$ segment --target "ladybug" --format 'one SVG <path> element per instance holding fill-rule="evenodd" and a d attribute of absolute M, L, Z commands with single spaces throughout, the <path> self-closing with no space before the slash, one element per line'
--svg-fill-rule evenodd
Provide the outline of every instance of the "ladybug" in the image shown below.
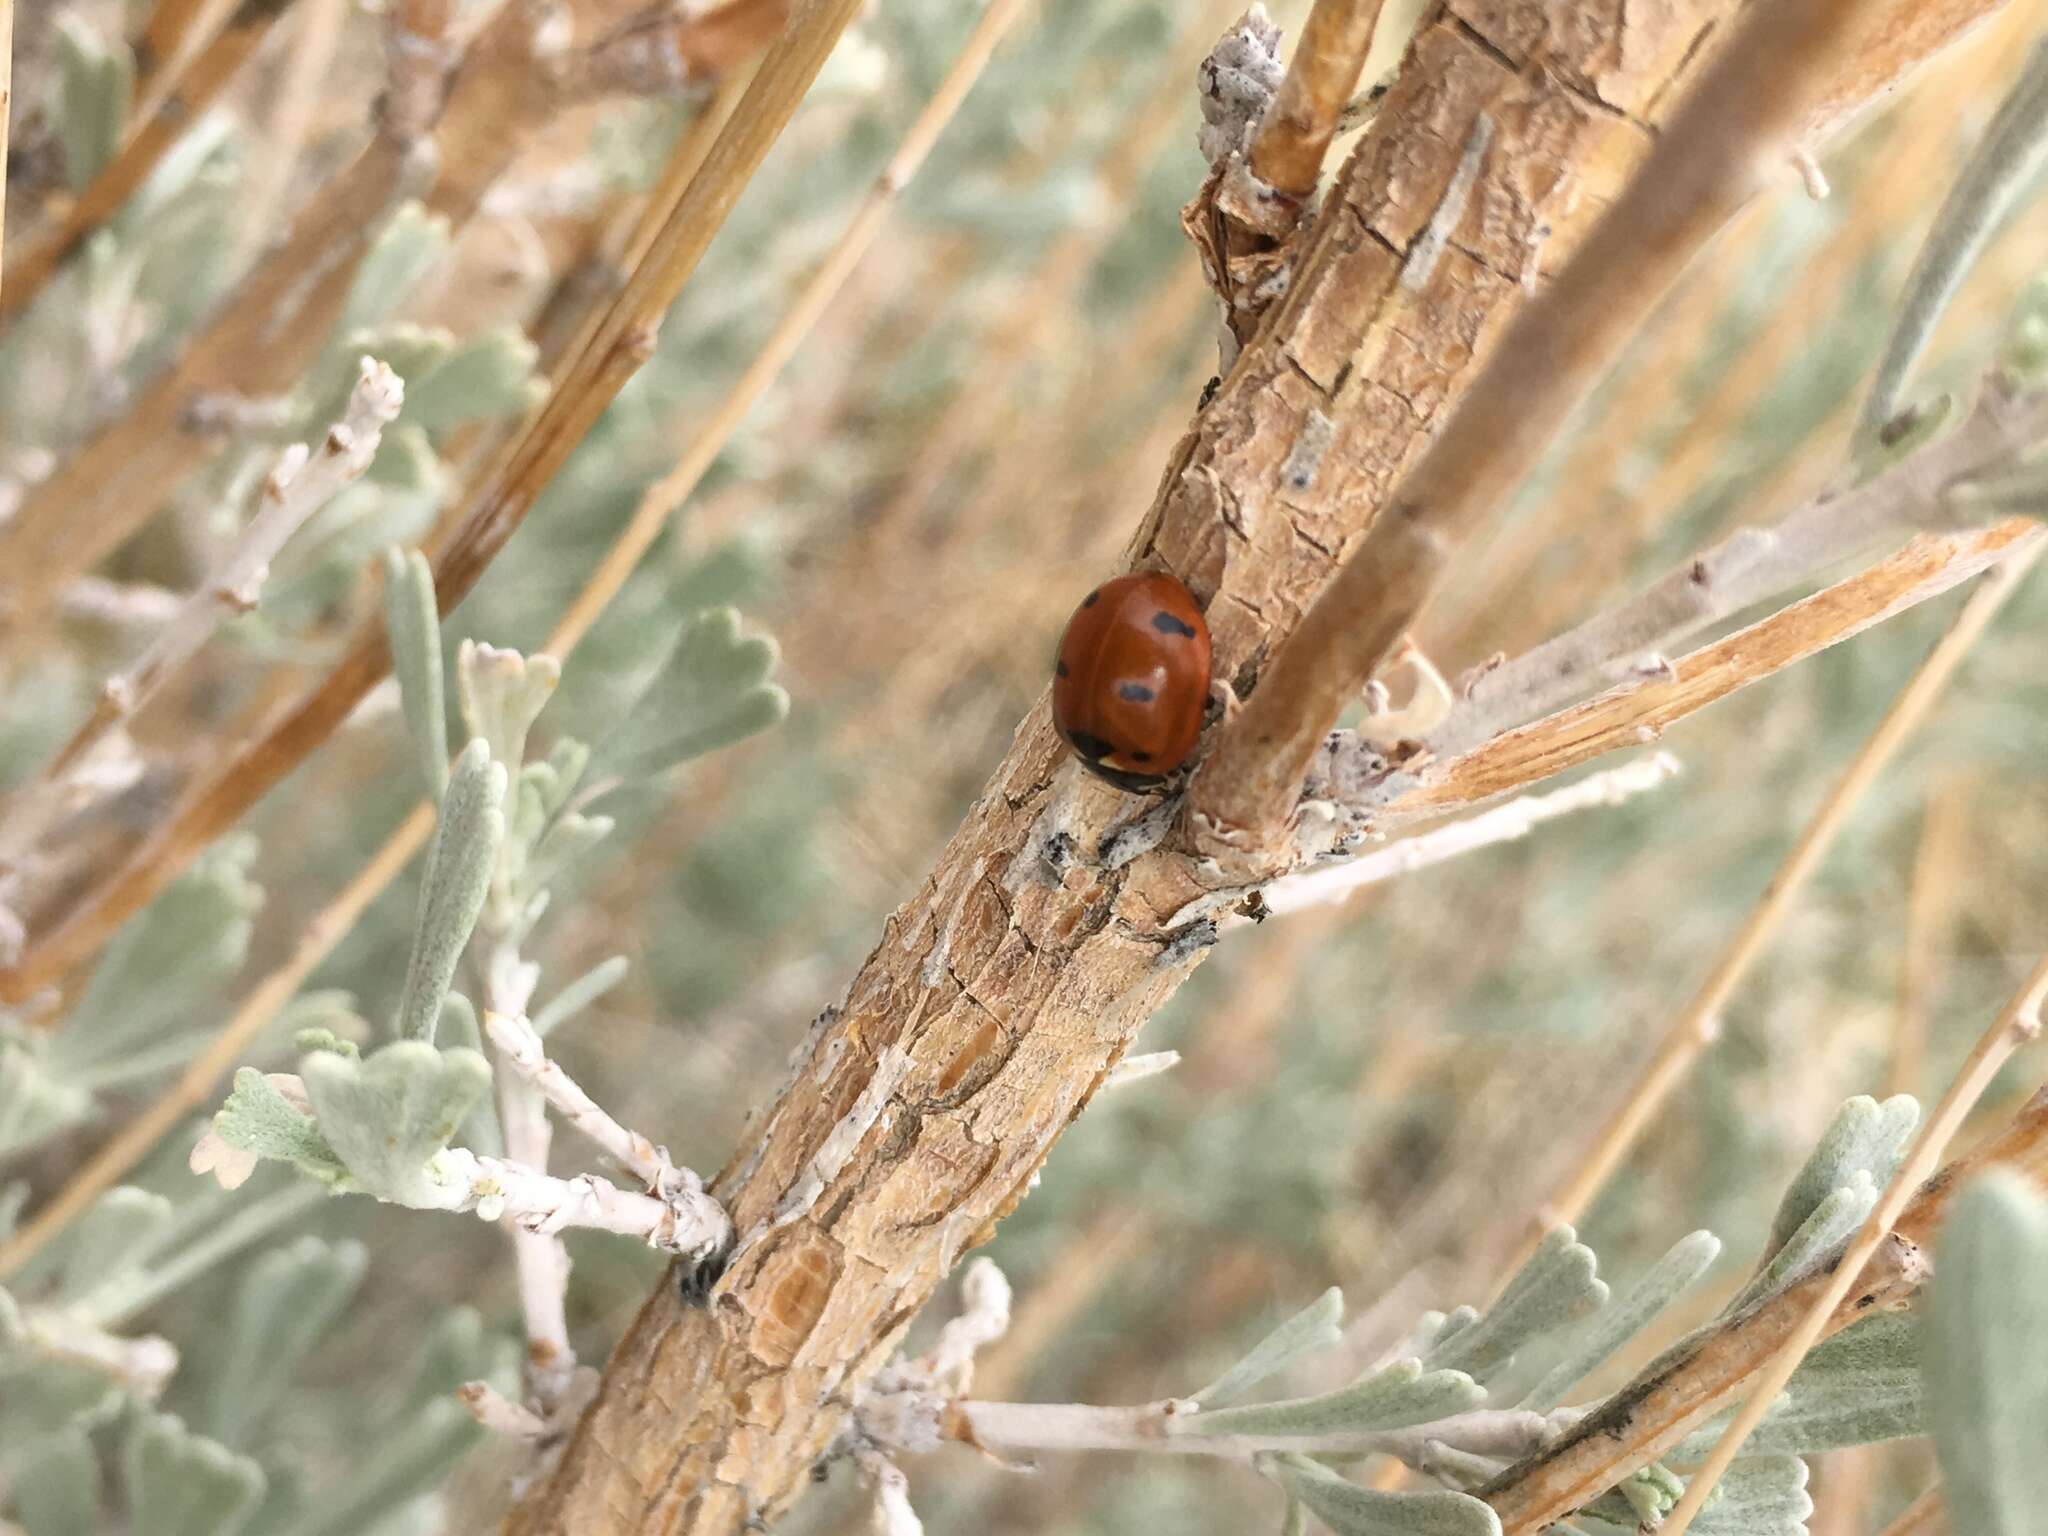
<path fill-rule="evenodd" d="M 1060 642 L 1052 695 L 1053 725 L 1090 772 L 1128 791 L 1155 787 L 1185 762 L 1199 738 L 1210 688 L 1211 640 L 1204 616 L 1188 589 L 1178 579 L 1160 572 L 1143 572 L 1112 579 L 1089 594 L 1071 616 Z"/>

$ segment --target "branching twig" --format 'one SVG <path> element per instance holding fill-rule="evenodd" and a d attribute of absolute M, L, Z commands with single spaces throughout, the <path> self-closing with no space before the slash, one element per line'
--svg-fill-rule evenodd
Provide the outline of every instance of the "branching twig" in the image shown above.
<path fill-rule="evenodd" d="M 1776 1401 L 1806 1355 L 1828 1330 L 1829 1322 L 1865 1266 L 1888 1239 L 1981 1096 L 2015 1051 L 2038 1038 L 2042 1030 L 2041 1007 L 2048 994 L 2048 958 L 2044 958 L 1970 1053 L 1891 1182 L 1838 1264 L 1833 1266 L 1767 1364 L 1755 1386 L 1661 1528 L 1671 1536 L 1683 1536 L 1744 1444 Z"/>
<path fill-rule="evenodd" d="M 1346 900 L 1362 888 L 1507 841 L 1521 839 L 1546 822 L 1585 809 L 1619 804 L 1666 782 L 1679 771 L 1678 759 L 1660 751 L 1625 765 L 1596 773 L 1563 790 L 1520 798 L 1466 819 L 1341 863 L 1280 878 L 1262 891 L 1265 909 L 1277 915 Z"/>
<path fill-rule="evenodd" d="M 1519 313 L 1450 419 L 1380 511 L 1361 544 L 1275 656 L 1242 711 L 1198 770 L 1189 792 L 1189 826 L 1198 850 L 1238 869 L 1270 868 L 1281 854 L 1301 784 L 1324 734 L 1417 618 L 1463 536 L 1526 474 L 1558 426 L 1690 257 L 1752 193 L 1762 164 L 1778 161 L 1801 122 L 1811 75 L 1833 56 L 1860 16 L 1860 5 L 1787 2 L 1754 13 L 1697 86 L 1621 195 L 1547 291 Z"/>
<path fill-rule="evenodd" d="M 1356 91 L 1381 9 L 1381 0 L 1318 0 L 1307 18 L 1290 59 L 1287 73 L 1255 134 L 1246 158 L 1251 174 L 1283 198 L 1299 203 L 1311 197 L 1343 114 Z"/>
<path fill-rule="evenodd" d="M 1928 1489 L 1918 1497 L 1885 1528 L 1880 1536 L 1949 1536 L 1950 1529 L 1941 1490 L 1938 1485 Z"/>
<path fill-rule="evenodd" d="M 1718 1033 L 1722 1010 L 1772 939 L 1847 820 L 1927 714 L 1945 697 L 1954 673 L 2022 579 L 2041 546 L 2035 542 L 2014 555 L 1977 590 L 1903 688 L 1804 829 L 1700 987 L 1665 1032 L 1616 1111 L 1601 1128 L 1563 1186 L 1543 1206 L 1508 1273 L 1518 1268 L 1552 1226 L 1577 1220 Z"/>

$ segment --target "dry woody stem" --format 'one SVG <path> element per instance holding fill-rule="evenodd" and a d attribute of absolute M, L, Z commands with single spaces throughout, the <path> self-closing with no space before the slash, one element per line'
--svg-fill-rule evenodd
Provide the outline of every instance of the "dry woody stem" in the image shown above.
<path fill-rule="evenodd" d="M 1247 157 L 1251 175 L 1284 197 L 1300 202 L 1313 194 L 1325 159 L 1343 114 L 1357 88 L 1381 9 L 1381 0 L 1317 0 L 1298 39 L 1284 79 L 1254 137 Z"/>
<path fill-rule="evenodd" d="M 1189 823 L 1203 852 L 1256 867 L 1282 846 L 1311 756 L 1348 701 L 1371 679 L 1421 612 L 1457 546 L 1532 467 L 1548 440 L 1691 257 L 1753 193 L 1763 166 L 1778 160 L 1810 110 L 1815 76 L 1845 40 L 1861 8 L 1854 3 L 1791 0 L 1754 12 L 1668 126 L 1641 169 L 1548 290 L 1518 315 L 1444 427 L 1375 518 L 1362 543 L 1276 655 L 1244 710 L 1197 773 L 1189 795 Z"/>

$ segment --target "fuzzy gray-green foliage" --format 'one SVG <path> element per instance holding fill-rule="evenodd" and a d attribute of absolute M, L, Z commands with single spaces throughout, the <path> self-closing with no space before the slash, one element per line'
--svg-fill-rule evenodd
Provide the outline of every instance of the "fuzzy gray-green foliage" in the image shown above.
<path fill-rule="evenodd" d="M 714 607 L 684 624 L 647 688 L 633 704 L 624 722 L 601 744 L 600 757 L 607 770 L 632 778 L 648 777 L 777 725 L 788 714 L 788 694 L 768 680 L 777 657 L 773 642 L 761 636 L 743 636 L 737 610 Z"/>
<path fill-rule="evenodd" d="M 172 1415 L 143 1412 L 135 1417 L 122 1452 L 122 1465 L 135 1536 L 233 1536 L 242 1530 L 264 1491 L 265 1477 L 259 1464 L 191 1431 Z"/>
<path fill-rule="evenodd" d="M 1929 1413 L 1955 1536 L 2018 1536 L 2038 1530 L 2048 1503 L 2048 1458 L 2041 1453 L 2048 1430 L 2048 1296 L 2040 1281 L 2048 1271 L 2048 1200 L 2014 1174 L 1992 1172 L 1958 1196 L 1936 1249 L 1936 1271 L 1926 1326 L 1925 1364 Z"/>
<path fill-rule="evenodd" d="M 1500 1536 L 1500 1519 L 1484 1502 L 1460 1493 L 1388 1493 L 1362 1487 L 1303 1457 L 1281 1456 L 1263 1459 L 1260 1467 L 1338 1536 Z"/>
<path fill-rule="evenodd" d="M 399 1039 L 431 1044 L 456 968 L 483 909 L 505 829 L 503 802 L 507 780 L 505 766 L 492 758 L 488 744 L 478 736 L 459 755 L 440 798 L 436 831 L 422 889 L 413 951 L 401 995 L 395 1027 Z"/>
<path fill-rule="evenodd" d="M 1207 1411 L 1228 1406 L 1270 1378 L 1284 1372 L 1298 1360 L 1326 1351 L 1341 1342 L 1342 1291 L 1333 1286 L 1300 1312 L 1283 1322 L 1214 1382 L 1192 1396 Z"/>
<path fill-rule="evenodd" d="M 66 174 L 73 190 L 83 189 L 113 158 L 121 144 L 134 86 L 134 58 L 124 40 L 107 37 L 70 9 L 60 13 L 56 27 L 60 76 L 57 121 Z"/>
<path fill-rule="evenodd" d="M 269 1251 L 246 1268 L 238 1286 L 226 1349 L 217 1363 L 208 1406 L 207 1430 L 221 1444 L 241 1447 L 250 1437 L 251 1430 L 276 1403 L 306 1354 L 334 1322 L 359 1289 L 368 1265 L 367 1251 L 360 1242 L 330 1243 L 309 1235 Z"/>
<path fill-rule="evenodd" d="M 431 569 L 421 551 L 389 549 L 384 559 L 386 624 L 393 655 L 393 672 L 400 688 L 403 712 L 428 795 L 438 802 L 448 778 L 448 748 L 444 681 L 439 638 L 439 618 Z"/>
<path fill-rule="evenodd" d="M 1419 1361 L 1403 1360 L 1372 1373 L 1348 1387 L 1312 1397 L 1218 1408 L 1176 1421 L 1174 1431 L 1193 1435 L 1240 1434 L 1320 1436 L 1391 1429 L 1436 1420 L 1479 1406 L 1487 1399 L 1484 1389 L 1462 1371 L 1439 1369 L 1425 1371 Z"/>
<path fill-rule="evenodd" d="M 1553 1229 L 1485 1314 L 1458 1328 L 1442 1331 L 1424 1357 L 1424 1363 L 1434 1369 L 1463 1371 L 1483 1383 L 1492 1380 L 1528 1341 L 1607 1306 L 1608 1286 L 1598 1278 L 1596 1258 L 1569 1226 Z"/>
<path fill-rule="evenodd" d="M 94 1536 L 102 1527 L 98 1458 L 86 1433 L 73 1425 L 38 1436 L 25 1448 L 14 1470 L 11 1490 L 17 1515 L 27 1536 Z"/>
<path fill-rule="evenodd" d="M 477 1051 L 459 1048 L 442 1050 L 419 1040 L 399 1040 L 357 1060 L 325 1052 L 306 1057 L 300 1069 L 321 1136 L 358 1186 L 380 1198 L 407 1205 L 432 1205 L 436 1191 L 426 1169 L 430 1158 L 450 1141 L 466 1117 L 490 1091 L 491 1066 Z"/>

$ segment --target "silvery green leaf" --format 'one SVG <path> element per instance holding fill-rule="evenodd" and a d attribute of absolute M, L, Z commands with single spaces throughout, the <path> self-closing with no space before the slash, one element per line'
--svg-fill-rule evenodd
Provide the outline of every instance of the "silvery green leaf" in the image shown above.
<path fill-rule="evenodd" d="M 45 1065 L 41 1054 L 9 1041 L 0 1041 L 0 1156 L 6 1156 L 34 1146 L 85 1117 L 92 1109 L 93 1097 L 87 1089 L 74 1082 L 60 1081 Z"/>
<path fill-rule="evenodd" d="M 421 551 L 392 549 L 385 553 L 385 612 L 395 674 L 400 686 L 404 717 L 428 797 L 439 801 L 448 775 L 448 748 L 438 610 L 431 567 Z"/>
<path fill-rule="evenodd" d="M 1745 1455 L 1804 1455 L 1921 1434 L 1926 1430 L 1916 1320 L 1904 1314 L 1878 1314 L 1856 1324 L 1814 1349 L 1795 1373 L 1782 1396 L 1744 1445 Z M 1670 1452 L 1671 1459 L 1682 1464 L 1703 1460 L 1732 1416 L 1731 1411 L 1705 1423 Z"/>
<path fill-rule="evenodd" d="M 1745 1456 L 1731 1465 L 1691 1527 L 1700 1536 L 1807 1536 L 1806 1521 L 1815 1508 L 1807 1492 L 1808 1470 L 1806 1463 L 1794 1456 Z"/>
<path fill-rule="evenodd" d="M 471 740 L 454 765 L 440 801 L 436 833 L 423 885 L 413 945 L 397 1014 L 396 1031 L 402 1040 L 430 1043 L 455 971 L 484 905 L 504 828 L 502 805 L 507 775 L 482 739 Z"/>
<path fill-rule="evenodd" d="M 377 452 L 357 492 L 361 498 L 375 503 L 387 492 L 393 496 L 439 497 L 444 478 L 441 462 L 425 430 L 403 418 L 384 430 Z M 360 507 L 352 515 L 362 516 Z"/>
<path fill-rule="evenodd" d="M 243 1273 L 212 1385 L 208 1422 L 212 1435 L 225 1446 L 242 1447 L 252 1429 L 277 1401 L 300 1362 L 341 1313 L 358 1288 L 366 1269 L 366 1249 L 358 1242 L 333 1243 L 308 1235 L 258 1257 Z"/>
<path fill-rule="evenodd" d="M 1336 1536 L 1502 1536 L 1499 1518 L 1489 1506 L 1475 1498 L 1454 1492 L 1394 1493 L 1366 1489 L 1303 1457 L 1260 1457 L 1259 1469 L 1308 1507 Z"/>
<path fill-rule="evenodd" d="M 359 1536 L 421 1494 L 438 1486 L 454 1463 L 482 1436 L 481 1426 L 450 1396 L 423 1404 L 395 1423 L 359 1460 L 360 1474 L 330 1498 L 320 1501 L 288 1527 L 287 1536 Z"/>
<path fill-rule="evenodd" d="M 625 956 L 612 956 L 569 983 L 533 1015 L 530 1022 L 537 1033 L 544 1037 L 559 1024 L 572 1018 L 610 992 L 628 973 L 631 964 Z"/>
<path fill-rule="evenodd" d="M 529 880 L 545 886 L 597 845 L 615 829 L 615 821 L 611 816 L 581 814 L 572 812 L 558 817 L 547 829 L 530 861 Z"/>
<path fill-rule="evenodd" d="M 731 608 L 702 612 L 685 625 L 662 667 L 602 749 L 609 770 L 628 778 L 649 777 L 773 727 L 787 715 L 788 699 L 782 689 L 767 681 L 778 656 L 773 642 L 763 637 L 741 637 L 739 615 Z"/>
<path fill-rule="evenodd" d="M 1433 1311 L 1425 1312 L 1419 1320 L 1406 1352 L 1426 1360 L 1431 1352 L 1477 1321 L 1479 1316 L 1477 1309 L 1470 1306 L 1460 1306 L 1447 1313 Z"/>
<path fill-rule="evenodd" d="M 350 1058 L 359 1058 L 360 1048 L 355 1041 L 338 1036 L 330 1030 L 318 1028 L 309 1028 L 297 1032 L 294 1037 L 295 1047 L 302 1055 L 318 1051 L 329 1051 Z"/>
<path fill-rule="evenodd" d="M 1704 1274 L 1720 1253 L 1721 1243 L 1711 1232 L 1700 1230 L 1680 1239 L 1622 1299 L 1597 1311 L 1567 1355 L 1548 1371 L 1521 1401 L 1522 1407 L 1546 1410 L 1561 1403 L 1567 1391 L 1598 1368 Z"/>
<path fill-rule="evenodd" d="M 1290 1493 L 1287 1497 L 1279 1536 L 1306 1536 L 1306 1510 L 1299 1500 Z"/>
<path fill-rule="evenodd" d="M 1218 1379 L 1194 1395 L 1194 1400 L 1210 1410 L 1235 1402 L 1256 1386 L 1290 1368 L 1296 1361 L 1336 1347 L 1341 1341 L 1342 1291 L 1333 1286 L 1302 1310 L 1273 1329 Z"/>
<path fill-rule="evenodd" d="M 487 1328 L 480 1313 L 469 1306 L 447 1308 L 435 1321 L 420 1352 L 420 1366 L 405 1402 L 405 1411 L 410 1412 L 449 1397 L 465 1382 L 482 1379 L 508 1383 L 515 1370 L 507 1355 L 508 1340 Z"/>
<path fill-rule="evenodd" d="M 104 1193 L 72 1227 L 52 1257 L 58 1276 L 53 1289 L 58 1297 L 74 1298 L 117 1280 L 147 1260 L 165 1235 L 174 1212 L 170 1201 L 161 1195 L 131 1186 L 119 1186 Z"/>
<path fill-rule="evenodd" d="M 1392 1429 L 1435 1420 L 1479 1406 L 1485 1399 L 1485 1393 L 1465 1372 L 1442 1370 L 1427 1371 L 1413 1359 L 1400 1361 L 1346 1387 L 1315 1396 L 1216 1409 L 1175 1417 L 1171 1422 L 1174 1435 L 1251 1434 L 1255 1435 L 1332 1436 Z"/>
<path fill-rule="evenodd" d="M 443 216 L 428 213 L 418 201 L 408 201 L 393 211 L 363 257 L 333 335 L 345 343 L 359 332 L 382 325 L 408 297 L 415 286 L 444 260 L 450 245 L 449 221 Z"/>
<path fill-rule="evenodd" d="M 539 348 L 516 327 L 500 326 L 469 339 L 417 379 L 408 373 L 407 417 L 431 432 L 470 422 L 522 413 L 536 403 L 546 388 L 535 374 Z"/>
<path fill-rule="evenodd" d="M 1849 1181 L 1813 1206 L 1803 1222 L 1760 1268 L 1726 1309 L 1730 1316 L 1779 1291 L 1807 1275 L 1863 1224 L 1878 1200 L 1879 1188 L 1868 1171 L 1859 1168 L 1847 1176 Z"/>
<path fill-rule="evenodd" d="M 123 40 L 104 36 L 71 9 L 58 13 L 54 27 L 58 71 L 56 126 L 67 179 L 73 191 L 83 190 L 106 166 L 120 149 L 130 108 L 134 79 L 133 57 Z"/>
<path fill-rule="evenodd" d="M 1523 1268 L 1513 1277 L 1497 1302 L 1481 1318 L 1446 1338 L 1441 1335 L 1425 1360 L 1431 1367 L 1463 1371 L 1482 1383 L 1504 1368 L 1526 1343 L 1606 1304 L 1609 1289 L 1597 1277 L 1597 1262 L 1591 1250 L 1579 1242 L 1570 1226 L 1553 1228 Z"/>
<path fill-rule="evenodd" d="M 458 702 L 471 735 L 487 741 L 492 757 L 514 772 L 524 763 L 526 738 L 532 726 L 560 682 L 560 662 L 548 655 L 526 656 L 517 651 L 464 640 L 457 652 Z"/>
<path fill-rule="evenodd" d="M 544 761 L 530 766 L 536 771 L 535 783 L 542 789 L 544 806 L 549 817 L 553 817 L 564 808 L 582 780 L 591 756 L 589 747 L 571 738 L 565 737 L 557 740 Z"/>
<path fill-rule="evenodd" d="M 76 1427 L 68 1427 L 41 1435 L 22 1447 L 13 1470 L 10 1492 L 15 1512 L 25 1536 L 93 1536 L 103 1528 L 99 1496 L 100 1470 L 87 1433 Z"/>
<path fill-rule="evenodd" d="M 174 1416 L 145 1411 L 136 1416 L 123 1451 L 124 1475 L 134 1536 L 233 1536 L 249 1521 L 266 1483 L 259 1464 L 189 1430 Z"/>
<path fill-rule="evenodd" d="M 325 1052 L 305 1059 L 301 1070 L 320 1130 L 355 1180 L 371 1193 L 398 1204 L 430 1206 L 434 1189 L 425 1171 L 431 1157 L 446 1146 L 472 1108 L 488 1093 L 492 1076 L 485 1058 L 471 1049 L 440 1050 L 417 1039 L 394 1042 L 356 1062 Z"/>
<path fill-rule="evenodd" d="M 1807 1222 L 1818 1206 L 1863 1171 L 1880 1188 L 1889 1182 L 1903 1155 L 1906 1141 L 1918 1123 L 1919 1106 L 1910 1095 L 1898 1095 L 1881 1102 L 1861 1094 L 1845 1102 L 1786 1191 L 1775 1217 L 1762 1260 L 1769 1261 Z"/>
<path fill-rule="evenodd" d="M 282 1010 L 274 1027 L 279 1037 L 294 1036 L 301 1031 L 316 1031 L 330 1035 L 343 1042 L 360 1043 L 370 1035 L 370 1026 L 356 1010 L 353 995 L 343 989 L 317 989 L 299 994 Z"/>
<path fill-rule="evenodd" d="M 1613 1490 L 1635 1522 L 1653 1530 L 1664 1518 L 1683 1496 L 1684 1483 L 1661 1462 L 1653 1462 L 1633 1472 Z"/>
<path fill-rule="evenodd" d="M 455 353 L 455 339 L 446 329 L 402 321 L 359 331 L 344 338 L 339 350 L 350 371 L 338 371 L 332 396 L 310 413 L 316 421 L 338 418 L 347 392 L 352 385 L 355 360 L 368 355 L 385 363 L 405 382 L 406 418 L 419 421 L 413 410 L 416 390 Z"/>
<path fill-rule="evenodd" d="M 138 1046 L 160 1040 L 194 1003 L 241 967 L 264 891 L 247 876 L 259 849 L 254 837 L 233 833 L 210 848 L 109 945 L 66 1028 L 55 1039 L 51 1061 L 73 1068 L 126 1055 Z"/>
<path fill-rule="evenodd" d="M 436 1039 L 445 1048 L 463 1048 L 483 1054 L 483 1039 L 475 1008 L 463 993 L 451 991 L 445 1001 Z M 485 1094 L 465 1118 L 457 1133 L 461 1144 L 485 1156 L 502 1156 L 504 1148 L 502 1132 L 491 1095 Z"/>
<path fill-rule="evenodd" d="M 292 1103 L 264 1073 L 245 1067 L 237 1071 L 230 1094 L 213 1119 L 213 1130 L 229 1145 L 264 1158 L 288 1162 L 330 1186 L 344 1184 L 349 1172 L 321 1131 L 313 1116 Z M 323 1051 L 308 1060 L 330 1059 Z"/>
<path fill-rule="evenodd" d="M 2048 1287 L 2048 1202 L 2018 1175 L 1993 1171 L 1962 1191 L 1939 1236 L 1926 1323 L 1925 1362 L 1928 1414 L 1942 1471 L 1948 1507 L 1957 1536 L 2034 1536 L 2048 1502 Z"/>

